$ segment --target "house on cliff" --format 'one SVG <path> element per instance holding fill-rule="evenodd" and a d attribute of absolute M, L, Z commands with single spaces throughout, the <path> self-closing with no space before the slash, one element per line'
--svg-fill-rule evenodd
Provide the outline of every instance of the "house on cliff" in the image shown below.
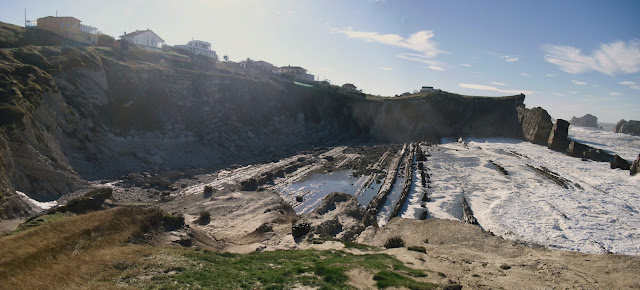
<path fill-rule="evenodd" d="M 304 81 L 313 82 L 314 80 L 314 75 L 308 74 L 306 69 L 303 68 L 298 66 L 293 66 L 287 65 L 289 66 L 284 66 L 279 68 L 278 73 L 291 76 L 295 79 Z"/>
<path fill-rule="evenodd" d="M 348 83 L 344 83 L 346 84 L 342 85 L 341 89 L 348 92 L 356 92 L 358 91 L 356 86 L 354 84 Z"/>
<path fill-rule="evenodd" d="M 48 31 L 68 39 L 83 43 L 92 45 L 97 44 L 99 31 L 96 27 L 81 24 L 82 21 L 74 17 L 60 17 L 49 16 L 37 19 L 35 26 L 38 29 Z"/>
<path fill-rule="evenodd" d="M 157 50 L 162 48 L 165 42 L 163 39 L 151 30 L 147 29 L 147 30 L 137 31 L 130 33 L 126 33 L 120 37 L 120 39 L 136 45 L 143 48 Z"/>
<path fill-rule="evenodd" d="M 176 45 L 174 46 L 175 48 L 185 50 L 198 55 L 202 55 L 213 58 L 218 59 L 217 55 L 215 51 L 211 50 L 211 43 L 199 40 L 191 40 L 193 41 L 189 41 L 186 45 Z"/>

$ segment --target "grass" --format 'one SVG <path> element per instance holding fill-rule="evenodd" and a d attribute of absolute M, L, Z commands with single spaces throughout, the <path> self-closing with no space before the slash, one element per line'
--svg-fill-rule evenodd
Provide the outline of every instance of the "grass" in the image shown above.
<path fill-rule="evenodd" d="M 71 214 L 69 213 L 56 212 L 56 213 L 44 215 L 38 217 L 32 218 L 28 220 L 12 232 L 9 234 L 15 234 L 26 230 L 32 228 L 45 224 L 57 221 L 71 216 Z"/>
<path fill-rule="evenodd" d="M 409 268 L 390 255 L 375 253 L 356 255 L 340 251 L 293 250 L 240 254 L 218 253 L 196 248 L 165 247 L 153 246 L 147 243 L 134 244 L 155 231 L 171 222 L 178 227 L 182 217 L 168 215 L 156 208 L 130 207 L 120 207 L 78 215 L 67 215 L 63 213 L 56 213 L 34 219 L 22 227 L 20 231 L 0 238 L 0 274 L 1 288 L 21 289 L 58 288 L 104 288 L 123 287 L 146 288 L 212 288 L 219 289 L 242 288 L 277 289 L 305 286 L 323 289 L 350 289 L 348 271 L 359 268 L 377 274 L 378 287 L 407 286 L 418 289 L 428 289 L 437 285 L 418 282 L 413 278 L 427 276 L 424 271 Z"/>
<path fill-rule="evenodd" d="M 130 265 L 119 277 L 117 283 L 138 288 L 173 288 L 177 285 L 187 285 L 191 288 L 238 289 L 284 289 L 299 286 L 316 287 L 322 289 L 349 289 L 347 271 L 356 268 L 364 269 L 382 274 L 386 278 L 378 281 L 378 285 L 386 287 L 411 285 L 420 289 L 430 289 L 438 285 L 415 281 L 412 277 L 425 277 L 424 272 L 408 268 L 391 256 L 380 254 L 354 255 L 339 251 L 324 251 L 304 250 L 261 252 L 242 254 L 216 253 L 191 249 L 171 249 L 158 256 L 145 260 L 142 264 Z M 136 277 L 147 276 L 151 273 L 151 279 L 141 280 Z M 390 280 L 388 272 L 394 274 Z M 166 263 L 167 260 L 180 262 Z"/>
<path fill-rule="evenodd" d="M 3 252 L 0 256 L 0 278 L 3 282 L 0 288 L 23 289 L 60 288 L 76 288 L 94 278 L 104 266 L 115 260 L 127 260 L 136 259 L 145 248 L 127 243 L 131 236 L 141 230 L 141 225 L 145 224 L 154 211 L 146 208 L 118 208 L 88 214 L 65 217 L 53 215 L 17 233 L 0 238 L 0 248 Z"/>

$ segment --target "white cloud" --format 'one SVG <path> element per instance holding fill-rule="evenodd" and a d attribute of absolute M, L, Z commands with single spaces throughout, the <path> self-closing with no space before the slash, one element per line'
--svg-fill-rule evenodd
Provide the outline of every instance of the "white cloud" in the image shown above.
<path fill-rule="evenodd" d="M 507 56 L 506 58 L 505 56 L 505 60 L 508 62 L 514 62 L 519 60 L 519 58 L 515 57 L 511 57 Z"/>
<path fill-rule="evenodd" d="M 379 67 L 379 69 L 384 70 L 390 71 L 394 69 L 386 67 L 385 67 Z"/>
<path fill-rule="evenodd" d="M 467 67 L 471 67 L 473 65 L 467 64 L 461 64 L 461 66 Z"/>
<path fill-rule="evenodd" d="M 559 96 L 566 96 L 564 94 L 560 93 L 554 93 L 554 95 Z"/>
<path fill-rule="evenodd" d="M 547 74 L 544 76 L 549 77 L 555 77 L 558 75 L 556 74 Z"/>
<path fill-rule="evenodd" d="M 633 81 L 621 81 L 623 82 L 619 82 L 619 84 L 629 86 L 629 88 L 637 90 L 640 90 L 640 85 L 637 84 Z"/>
<path fill-rule="evenodd" d="M 519 74 L 523 77 L 531 78 L 531 75 L 525 72 L 523 72 Z"/>
<path fill-rule="evenodd" d="M 499 82 L 489 82 L 492 84 L 502 86 L 507 86 L 507 84 Z"/>
<path fill-rule="evenodd" d="M 375 42 L 397 47 L 408 49 L 419 53 L 425 57 L 430 58 L 436 57 L 437 55 L 445 52 L 437 48 L 437 44 L 430 39 L 435 35 L 432 31 L 425 30 L 416 32 L 408 37 L 404 38 L 397 34 L 381 34 L 374 32 L 354 31 L 350 26 L 346 29 L 331 28 L 331 32 L 343 34 L 350 38 L 359 39 L 369 42 Z"/>
<path fill-rule="evenodd" d="M 590 55 L 583 54 L 580 49 L 571 46 L 549 45 L 542 46 L 542 49 L 545 53 L 545 60 L 557 66 L 564 71 L 573 74 L 578 74 L 593 70 L 609 75 L 634 73 L 640 71 L 640 41 L 635 40 L 628 42 L 618 41 L 606 44 L 601 44 L 599 49 L 595 51 Z"/>
<path fill-rule="evenodd" d="M 519 90 L 505 90 L 490 86 L 475 84 L 471 84 L 459 83 L 458 86 L 464 88 L 479 90 L 494 91 L 507 94 L 521 94 L 519 93 L 527 94 L 531 94 L 535 93 L 531 91 Z"/>
<path fill-rule="evenodd" d="M 621 93 L 613 92 L 611 92 L 610 95 L 614 96 L 618 96 L 623 95 Z"/>
<path fill-rule="evenodd" d="M 572 91 L 569 93 L 573 94 L 577 94 L 580 92 L 578 91 Z"/>
<path fill-rule="evenodd" d="M 424 56 L 419 54 L 409 53 L 403 53 L 396 55 L 396 57 L 408 60 L 422 63 L 430 65 L 444 65 L 441 62 L 427 58 Z"/>
<path fill-rule="evenodd" d="M 575 80 L 571 80 L 573 84 L 578 85 L 585 85 L 588 83 L 584 82 Z"/>
<path fill-rule="evenodd" d="M 441 67 L 437 66 L 428 66 L 429 69 L 439 71 L 444 71 L 445 69 Z"/>

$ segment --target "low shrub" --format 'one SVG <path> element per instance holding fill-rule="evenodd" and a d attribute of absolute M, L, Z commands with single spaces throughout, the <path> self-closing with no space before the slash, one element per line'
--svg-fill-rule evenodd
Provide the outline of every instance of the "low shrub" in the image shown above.
<path fill-rule="evenodd" d="M 389 249 L 390 248 L 400 248 L 405 246 L 405 242 L 404 241 L 401 237 L 397 236 L 389 238 L 386 242 L 385 241 L 384 247 Z"/>

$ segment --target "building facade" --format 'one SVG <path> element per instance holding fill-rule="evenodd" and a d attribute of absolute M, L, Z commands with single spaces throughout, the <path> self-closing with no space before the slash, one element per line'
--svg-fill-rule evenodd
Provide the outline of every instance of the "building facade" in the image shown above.
<path fill-rule="evenodd" d="M 189 41 L 186 45 L 176 45 L 174 46 L 175 48 L 185 50 L 195 54 L 205 55 L 206 56 L 218 59 L 216 52 L 212 50 L 211 49 L 211 43 L 199 40 L 191 40 L 193 41 Z"/>
<path fill-rule="evenodd" d="M 434 91 L 434 88 L 429 86 L 422 86 L 421 90 L 420 88 L 420 93 L 426 93 Z"/>
<path fill-rule="evenodd" d="M 99 31 L 96 27 L 89 26 L 81 24 L 80 20 L 74 17 L 59 17 L 47 16 L 37 20 L 36 28 L 54 33 L 62 37 L 79 42 L 89 44 L 97 44 Z"/>
<path fill-rule="evenodd" d="M 120 37 L 120 39 L 136 45 L 144 48 L 151 49 L 161 49 L 165 43 L 164 40 L 151 30 L 147 29 L 148 30 L 137 31 L 130 33 L 126 33 Z"/>

